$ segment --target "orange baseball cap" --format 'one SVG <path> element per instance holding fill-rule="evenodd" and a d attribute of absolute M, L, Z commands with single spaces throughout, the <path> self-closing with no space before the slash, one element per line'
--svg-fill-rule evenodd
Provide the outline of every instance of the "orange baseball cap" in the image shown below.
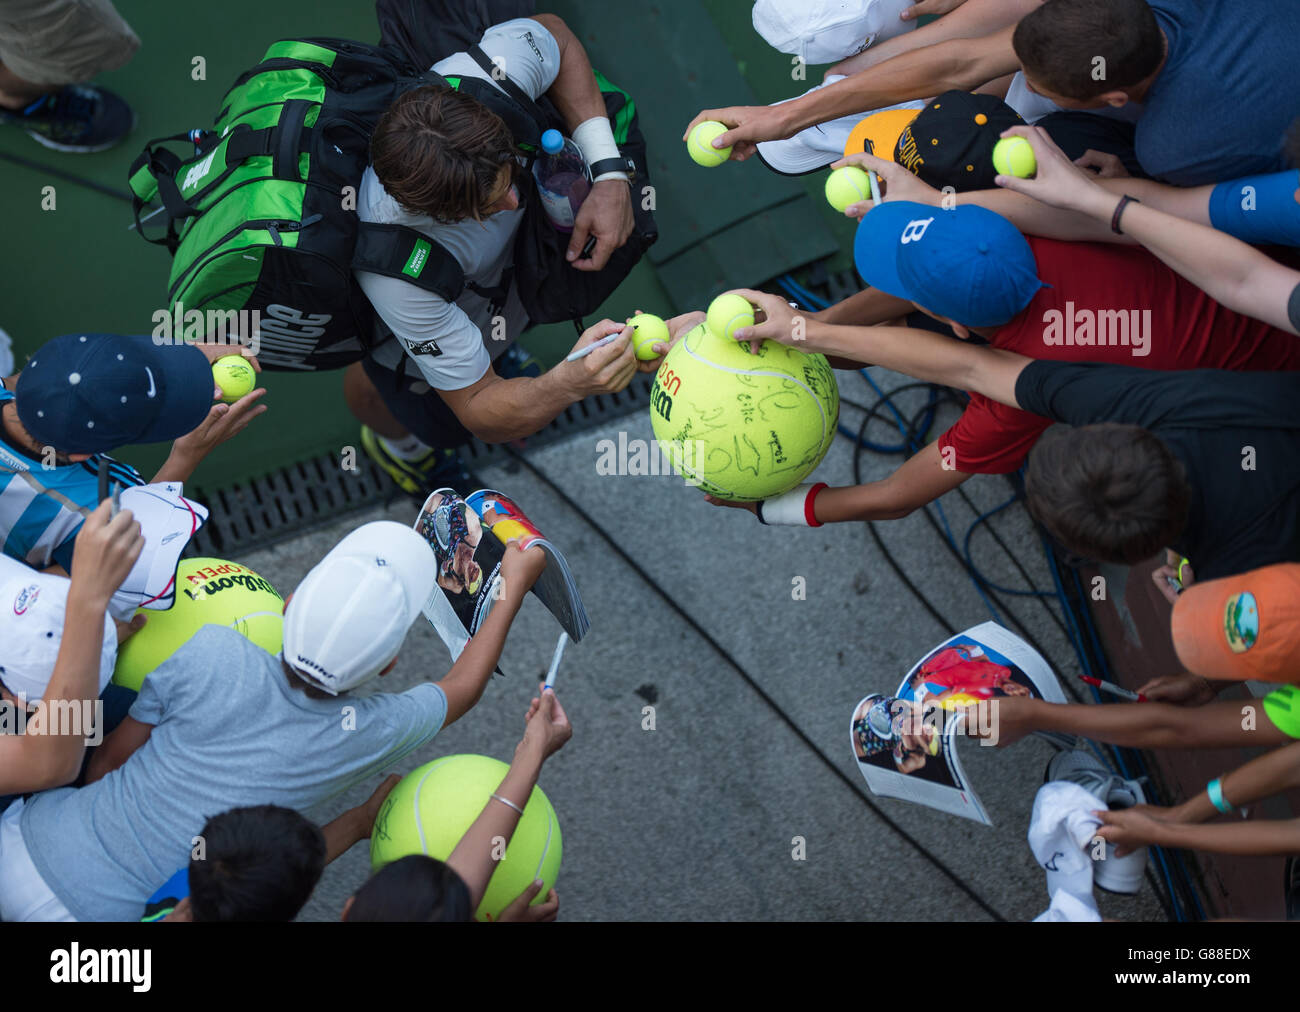
<path fill-rule="evenodd" d="M 1284 563 L 1264 567 L 1242 574 L 1191 585 L 1178 596 L 1172 615 L 1172 638 L 1179 660 L 1190 671 L 1205 678 L 1300 683 L 1300 564 Z"/>
<path fill-rule="evenodd" d="M 866 152 L 886 160 L 894 160 L 894 152 L 900 135 L 921 110 L 914 108 L 893 108 L 876 112 L 864 118 L 851 131 L 844 147 L 844 156 Z"/>

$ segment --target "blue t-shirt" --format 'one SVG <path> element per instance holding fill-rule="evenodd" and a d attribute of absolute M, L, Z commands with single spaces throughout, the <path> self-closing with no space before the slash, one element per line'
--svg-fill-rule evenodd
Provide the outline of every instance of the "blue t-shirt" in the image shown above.
<path fill-rule="evenodd" d="M 1289 167 L 1283 153 L 1283 135 L 1300 112 L 1300 61 L 1296 43 L 1300 38 L 1300 3 L 1295 0 L 1149 0 L 1159 26 L 1168 40 L 1167 60 L 1146 97 L 1143 112 L 1136 129 L 1135 150 L 1139 162 L 1152 177 L 1178 186 L 1209 185 L 1249 174 L 1279 172 Z"/>
<path fill-rule="evenodd" d="M 138 920 L 149 896 L 190 859 L 194 840 L 210 817 L 236 807 L 268 804 L 303 811 L 381 773 L 436 736 L 446 717 L 446 698 L 440 687 L 429 682 L 404 692 L 316 700 L 291 687 L 279 660 L 227 627 L 206 626 L 146 678 L 130 716 L 155 727 L 148 740 L 123 766 L 81 789 L 61 788 L 36 795 L 25 805 L 19 825 L 33 862 L 47 884 L 78 920 Z"/>
<path fill-rule="evenodd" d="M 98 464 L 107 455 L 94 455 L 88 461 L 44 469 L 41 461 L 27 456 L 5 440 L 0 429 L 0 546 L 5 554 L 37 568 L 46 568 L 55 563 L 70 571 L 74 540 L 87 514 L 98 506 Z M 123 487 L 145 484 L 143 478 L 133 467 L 108 458 L 111 480 Z M 0 387 L 0 407 L 15 398 L 12 393 Z"/>

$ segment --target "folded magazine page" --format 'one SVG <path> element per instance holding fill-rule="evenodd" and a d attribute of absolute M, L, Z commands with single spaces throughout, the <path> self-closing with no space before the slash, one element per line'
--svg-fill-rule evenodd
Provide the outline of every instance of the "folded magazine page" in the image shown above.
<path fill-rule="evenodd" d="M 437 584 L 422 611 L 445 644 L 454 661 L 486 618 L 495 600 L 494 591 L 504 553 L 504 546 L 492 536 L 484 537 L 484 528 L 478 516 L 454 490 L 446 488 L 433 492 L 424 503 L 414 526 L 433 547 L 438 567 Z"/>
<path fill-rule="evenodd" d="M 572 640 L 580 641 L 589 629 L 590 623 L 570 568 L 563 554 L 537 528 L 512 498 L 496 490 L 484 489 L 471 494 L 466 501 L 481 521 L 502 544 L 516 538 L 521 550 L 537 544 L 548 556 L 548 564 L 532 591 L 556 618 Z"/>
<path fill-rule="evenodd" d="M 891 697 L 877 692 L 860 700 L 851 717 L 851 743 L 858 766 L 873 794 L 907 800 L 988 825 L 993 823 L 964 775 L 956 746 L 966 707 L 1003 697 L 1029 696 L 1059 703 L 1068 701 L 1049 665 L 1031 646 L 996 623 L 986 622 L 957 634 L 940 644 L 912 668 Z M 969 719 L 995 719 L 995 712 L 983 707 Z"/>

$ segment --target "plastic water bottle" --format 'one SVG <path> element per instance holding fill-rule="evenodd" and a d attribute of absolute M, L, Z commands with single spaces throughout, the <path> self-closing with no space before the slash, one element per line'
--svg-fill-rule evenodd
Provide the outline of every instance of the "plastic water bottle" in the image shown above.
<path fill-rule="evenodd" d="M 578 210 L 591 189 L 584 157 L 578 146 L 555 129 L 547 129 L 541 139 L 543 153 L 534 164 L 533 169 L 543 207 L 553 226 L 560 232 L 572 232 Z"/>

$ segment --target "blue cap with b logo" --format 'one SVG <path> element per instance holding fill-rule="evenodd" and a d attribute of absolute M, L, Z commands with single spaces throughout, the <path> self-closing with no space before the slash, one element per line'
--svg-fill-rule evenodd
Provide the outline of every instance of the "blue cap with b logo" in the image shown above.
<path fill-rule="evenodd" d="M 1027 306 L 1044 283 L 1038 277 L 1034 254 L 1025 238 L 1006 218 L 984 208 L 967 204 L 945 209 L 904 201 L 880 203 L 862 218 L 855 237 L 855 262 L 860 275 L 868 285 L 923 307 L 928 311 L 968 327 L 994 327 L 1007 323 Z"/>

